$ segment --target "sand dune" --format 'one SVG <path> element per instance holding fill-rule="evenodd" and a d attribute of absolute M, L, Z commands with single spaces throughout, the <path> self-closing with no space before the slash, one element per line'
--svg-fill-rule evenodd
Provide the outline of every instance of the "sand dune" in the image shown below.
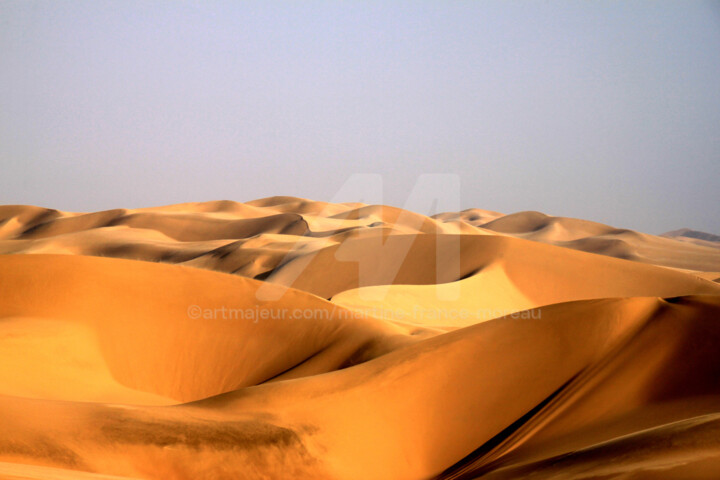
<path fill-rule="evenodd" d="M 553 217 L 537 212 L 522 212 L 504 216 L 480 225 L 483 229 L 527 239 L 609 256 L 652 264 L 677 268 L 705 271 L 717 270 L 718 262 L 717 253 L 711 249 L 717 246 L 700 241 L 692 243 L 670 238 L 645 234 L 625 229 L 619 229 L 594 222 L 584 220 L 560 217 Z"/>
<path fill-rule="evenodd" d="M 595 478 L 670 479 L 684 480 L 713 478 L 720 469 L 720 457 L 717 453 L 720 448 L 720 414 L 710 414 L 647 429 L 632 434 L 577 450 L 571 453 L 524 465 L 496 470 L 480 477 L 490 479 L 512 479 L 530 477 L 538 479 L 567 478 L 587 478 L 592 474 Z"/>
<path fill-rule="evenodd" d="M 709 294 L 720 295 L 720 285 L 683 273 L 663 268 L 618 260 L 510 238 L 486 237 L 468 237 L 466 249 L 461 250 L 463 258 L 473 258 L 478 268 L 471 276 L 449 284 L 427 285 L 392 285 L 368 286 L 341 292 L 332 298 L 333 302 L 347 307 L 386 314 L 388 319 L 395 319 L 411 323 L 429 322 L 424 325 L 465 326 L 520 311 L 561 302 L 611 297 L 672 296 L 695 294 Z M 432 255 L 420 254 L 415 260 L 411 252 L 407 259 L 414 265 L 423 265 L 423 259 L 432 259 Z M 455 312 L 455 318 L 447 318 Z M 489 256 L 485 259 L 479 252 Z"/>
<path fill-rule="evenodd" d="M 341 479 L 520 478 L 720 478 L 720 323 L 720 251 L 705 240 L 679 240 L 649 235 L 588 221 L 528 212 L 507 215 L 475 208 L 428 217 L 389 206 L 318 202 L 292 197 L 272 197 L 244 203 L 220 201 L 77 214 L 33 206 L 0 206 L 0 477 L 19 479 L 178 479 L 337 478 Z"/>
<path fill-rule="evenodd" d="M 334 243 L 341 243 L 349 239 L 405 234 L 501 235 L 521 238 L 623 259 L 686 270 L 707 272 L 720 271 L 716 242 L 682 237 L 668 238 L 644 234 L 584 220 L 548 216 L 538 212 L 522 212 L 510 215 L 477 209 L 439 214 L 431 218 L 393 207 L 352 203 L 334 204 L 289 197 L 272 197 L 245 203 L 222 201 L 181 204 L 132 210 L 120 209 L 84 214 L 27 206 L 0 206 L 0 253 L 64 253 L 115 257 L 175 263 L 189 262 L 202 255 L 213 257 L 194 261 L 193 266 L 253 277 L 268 273 L 281 263 Z M 283 235 L 285 246 L 265 255 L 259 251 L 243 252 L 246 243 L 241 240 L 265 235 Z M 229 262 L 217 261 L 218 256 L 235 253 Z M 221 253 L 213 252 L 220 247 L 224 247 Z"/>
<path fill-rule="evenodd" d="M 492 236 L 422 235 L 398 235 L 384 238 L 349 240 L 342 244 L 329 246 L 310 255 L 297 258 L 281 266 L 266 280 L 307 291 L 326 298 L 352 288 L 394 284 L 413 285 L 433 285 L 457 281 L 470 276 L 482 276 L 483 270 L 496 263 L 500 263 L 511 279 L 523 292 L 537 299 L 536 306 L 563 301 L 614 296 L 643 296 L 653 292 L 658 295 L 666 295 L 697 293 L 718 293 L 717 286 L 688 275 L 667 269 L 602 257 L 513 238 Z M 325 275 L 328 270 L 334 271 L 332 276 Z M 590 274 L 595 268 L 599 269 L 595 275 Z"/>
<path fill-rule="evenodd" d="M 552 217 L 539 212 L 522 212 L 503 216 L 481 225 L 482 228 L 501 233 L 530 236 L 535 240 L 567 241 L 610 233 L 614 229 L 605 225 L 584 220 L 559 217 Z"/>
<path fill-rule="evenodd" d="M 475 208 L 467 209 L 460 212 L 448 212 L 435 215 L 431 217 L 445 222 L 452 221 L 461 221 L 473 226 L 478 227 L 504 215 L 503 213 Z"/>
<path fill-rule="evenodd" d="M 97 404 L 27 401 L 5 396 L 0 402 L 12 419 L 0 438 L 0 448 L 11 440 L 22 445 L 40 441 L 48 447 L 43 451 L 16 450 L 16 459 L 25 463 L 84 468 L 120 475 L 161 478 L 181 472 L 190 477 L 194 475 L 256 478 L 266 475 L 281 477 L 284 470 L 308 478 L 430 478 L 472 453 L 481 458 L 470 466 L 483 468 L 484 446 L 498 443 L 497 436 L 528 445 L 561 416 L 592 401 L 605 406 L 605 416 L 613 418 L 627 410 L 642 412 L 643 405 L 717 393 L 716 371 L 717 355 L 707 329 L 718 335 L 717 327 L 704 315 L 720 313 L 718 297 L 677 299 L 671 304 L 652 298 L 589 301 L 544 307 L 540 319 L 504 318 L 433 337 L 349 369 L 241 390 L 178 407 L 124 407 Z M 634 357 L 640 343 L 661 359 L 680 361 L 677 377 L 666 380 L 662 361 L 651 363 L 637 385 L 624 385 L 638 391 L 631 402 L 615 394 L 610 405 L 602 387 L 611 369 L 614 375 L 631 376 L 645 363 Z M 589 435 L 583 431 L 603 417 L 579 417 L 575 414 L 569 433 L 583 433 L 574 439 L 573 449 L 593 447 L 603 435 L 621 439 L 616 424 Z M 650 423 L 683 414 L 678 408 L 663 416 L 621 421 L 620 427 L 664 427 Z M 685 329 L 670 346 L 650 341 L 666 327 L 668 322 Z M 686 371 L 694 371 L 692 388 L 687 392 L 679 382 Z M 636 445 L 644 456 L 653 455 L 653 443 Z M 699 341 L 705 346 L 692 356 L 682 355 Z M 717 397 L 704 408 L 717 408 Z M 713 442 L 702 444 L 703 448 L 713 448 Z M 519 426 L 514 422 L 530 414 Z M 661 389 L 654 384 L 663 378 Z M 505 442 L 499 445 L 512 452 Z"/>
<path fill-rule="evenodd" d="M 15 344 L 18 336 L 27 336 L 28 347 L 39 341 L 35 330 L 54 332 L 47 341 L 78 344 L 95 350 L 94 355 L 65 346 L 74 357 L 67 362 L 81 369 L 92 363 L 95 370 L 125 386 L 182 401 L 198 399 L 280 377 L 284 378 L 333 370 L 387 351 L 414 340 L 405 330 L 378 320 L 361 317 L 304 292 L 287 291 L 268 308 L 254 296 L 261 282 L 197 269 L 116 259 L 53 255 L 0 256 L 0 286 L 4 294 L 0 315 L 9 320 L 3 323 L 7 342 L 4 348 L 19 349 Z M 36 391 L 40 386 L 28 383 L 32 377 L 15 375 L 17 365 L 13 363 L 4 374 L 13 380 L 0 385 L 8 393 Z M 46 392 L 50 398 L 81 400 L 84 395 L 76 386 L 57 381 L 60 392 Z M 43 351 L 33 368 L 40 375 L 47 357 Z M 118 401 L 110 390 L 108 396 L 97 400 L 112 402 Z M 270 351 L 266 346 L 273 341 L 283 347 Z M 267 312 L 267 318 L 260 317 L 260 310 Z M 83 378 L 63 371 L 68 377 Z"/>
<path fill-rule="evenodd" d="M 682 228 L 674 231 L 664 233 L 662 236 L 664 237 L 688 241 L 699 241 L 708 246 L 720 247 L 720 235 L 716 235 L 686 228 Z"/>

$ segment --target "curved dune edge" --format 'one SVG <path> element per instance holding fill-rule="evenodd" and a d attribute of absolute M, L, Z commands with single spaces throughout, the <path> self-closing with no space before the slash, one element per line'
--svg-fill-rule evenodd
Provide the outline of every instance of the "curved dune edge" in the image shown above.
<path fill-rule="evenodd" d="M 697 271 L 720 271 L 720 258 L 715 247 L 634 232 L 584 220 L 549 216 L 538 212 L 521 212 L 509 215 L 476 209 L 438 214 L 431 218 L 394 207 L 353 203 L 335 204 L 291 197 L 272 197 L 244 203 L 221 201 L 192 203 L 137 209 L 119 209 L 89 213 L 64 212 L 40 207 L 17 205 L 0 206 L 0 253 L 54 253 L 105 256 L 169 263 L 190 263 L 194 266 L 252 277 L 267 275 L 280 265 L 314 250 L 352 238 L 402 234 L 440 234 L 510 236 L 639 262 Z"/>
<path fill-rule="evenodd" d="M 590 254 L 510 237 L 471 235 L 440 234 L 436 235 L 394 235 L 385 237 L 349 239 L 340 244 L 333 244 L 304 256 L 295 258 L 276 269 L 266 281 L 307 291 L 324 298 L 330 298 L 344 291 L 362 287 L 397 284 L 406 285 L 429 285 L 449 283 L 468 277 L 499 261 L 521 287 L 533 290 L 540 305 L 569 300 L 561 297 L 566 288 L 586 292 L 582 298 L 595 298 L 609 296 L 627 296 L 657 294 L 653 289 L 662 288 L 666 281 L 676 285 L 683 283 L 690 289 L 685 293 L 695 293 L 693 289 L 699 288 L 708 293 L 715 291 L 716 286 L 674 270 Z"/>
<path fill-rule="evenodd" d="M 572 478 L 622 478 L 645 479 L 656 478 L 686 480 L 690 478 L 713 478 L 720 469 L 720 414 L 714 413 L 655 427 L 545 460 L 514 467 L 509 467 L 490 472 L 480 478 L 495 480 L 524 478 L 530 476 L 535 479 Z"/>
<path fill-rule="evenodd" d="M 360 362 L 423 338 L 423 331 L 410 330 L 349 311 L 304 292 L 282 289 L 276 300 L 264 301 L 255 298 L 259 287 L 279 289 L 255 280 L 185 267 L 117 259 L 56 255 L 0 255 L 0 290 L 4 293 L 0 308 L 0 350 L 8 356 L 0 373 L 0 393 L 44 398 L 134 403 L 127 387 L 151 394 L 137 394 L 135 403 L 175 403 L 205 397 L 266 381 L 320 373 Z M 65 366 L 44 366 L 55 358 Z"/>
<path fill-rule="evenodd" d="M 393 280 L 401 285 L 389 285 L 391 279 L 380 277 L 388 273 L 382 267 L 398 254 L 389 242 L 384 246 L 389 252 L 366 261 L 373 276 L 365 275 L 354 264 L 338 271 L 330 278 L 317 278 L 322 269 L 311 264 L 298 277 L 292 285 L 324 296 L 346 285 L 368 284 L 375 285 L 349 289 L 332 295 L 332 301 L 340 305 L 392 320 L 428 326 L 464 326 L 541 306 L 570 301 L 612 297 L 655 296 L 674 296 L 696 294 L 720 294 L 718 284 L 670 269 L 619 260 L 506 237 L 471 236 L 467 237 L 442 235 L 417 237 L 396 236 L 398 241 L 405 239 L 406 244 L 397 249 L 405 252 L 406 257 Z M 403 285 L 403 280 L 431 283 L 436 250 L 454 247 L 460 252 L 459 272 L 470 276 L 455 282 L 432 285 Z M 337 257 L 337 249 L 345 247 L 362 251 L 364 240 L 352 240 L 340 247 L 328 248 L 326 257 Z M 321 252 L 314 261 L 320 264 L 327 263 Z M 280 269 L 275 278 L 282 283 L 285 269 Z M 450 278 L 444 271 L 434 274 L 442 280 Z M 422 271 L 424 276 L 418 275 L 415 271 Z"/>
<path fill-rule="evenodd" d="M 494 443 L 480 448 L 446 473 L 445 478 L 471 478 L 513 466 L 544 461 L 642 431 L 694 417 L 720 412 L 720 387 L 714 379 L 718 374 L 716 346 L 720 340 L 720 330 L 716 321 L 720 300 L 719 296 L 696 296 L 667 299 L 651 320 L 617 351 L 580 375 L 542 409 L 521 425 L 497 439 Z M 655 461 L 661 464 L 668 444 L 658 441 Z M 695 446 L 698 454 L 716 448 L 699 438 Z"/>
<path fill-rule="evenodd" d="M 554 411 L 570 411 L 594 400 L 606 406 L 605 412 L 572 424 L 570 434 L 618 417 L 618 407 L 626 415 L 672 400 L 698 396 L 714 398 L 706 408 L 718 407 L 718 386 L 714 376 L 718 357 L 714 345 L 720 334 L 714 319 L 720 311 L 720 296 L 674 298 L 670 303 L 654 298 L 593 300 L 542 307 L 541 319 L 527 320 L 506 317 L 428 339 L 345 370 L 239 390 L 182 406 L 166 407 L 131 407 L 0 397 L 6 427 L 0 435 L 1 460 L 147 478 L 257 478 L 263 475 L 284 479 L 290 471 L 297 478 L 427 478 L 438 474 L 494 438 L 547 399 L 552 400 L 514 429 L 551 417 Z M 633 369 L 645 369 L 631 408 L 623 395 L 607 398 L 597 386 L 609 368 L 620 368 L 619 373 L 629 375 Z M 654 362 L 648 370 L 643 358 L 632 354 L 639 341 L 665 359 L 682 360 L 677 377 L 668 379 L 662 362 Z M 619 438 L 612 429 L 585 437 L 574 439 L 573 451 Z M 665 335 L 668 327 L 682 330 L 671 345 L 648 341 L 648 336 Z M 648 441 L 642 455 L 663 455 L 665 450 Z M 686 371 L 696 371 L 691 391 L 686 390 L 682 377 Z M 702 444 L 705 435 L 693 436 L 696 448 L 714 448 L 714 443 Z M 552 426 L 552 420 L 525 440 L 526 445 Z M 681 355 L 690 347 L 697 352 L 691 358 Z M 43 449 L 30 449 L 29 445 L 44 445 Z"/>

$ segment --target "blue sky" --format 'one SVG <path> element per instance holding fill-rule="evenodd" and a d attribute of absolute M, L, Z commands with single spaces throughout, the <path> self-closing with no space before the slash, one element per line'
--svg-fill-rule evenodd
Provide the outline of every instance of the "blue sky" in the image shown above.
<path fill-rule="evenodd" d="M 353 173 L 379 173 L 384 184 L 382 202 L 402 206 L 422 173 L 459 174 L 461 205 L 508 212 L 527 210 L 584 218 L 655 233 L 685 226 L 720 234 L 720 4 L 716 2 L 496 2 L 490 1 L 340 2 L 84 1 L 42 2 L 1 0 L 0 17 L 0 204 L 21 203 L 78 211 L 220 199 L 243 201 L 271 195 L 293 195 L 329 201 Z"/>

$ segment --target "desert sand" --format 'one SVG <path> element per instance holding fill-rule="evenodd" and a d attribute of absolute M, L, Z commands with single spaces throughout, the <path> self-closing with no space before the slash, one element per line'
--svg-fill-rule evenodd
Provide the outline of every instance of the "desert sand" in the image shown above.
<path fill-rule="evenodd" d="M 19 205 L 0 206 L 0 478 L 15 479 L 552 479 L 720 479 L 720 241 L 688 230 L 656 236 L 582 220 L 525 212 L 507 214 L 477 209 L 426 216 L 389 206 L 326 203 L 291 197 L 272 197 L 244 203 L 223 201 L 82 213 Z"/>

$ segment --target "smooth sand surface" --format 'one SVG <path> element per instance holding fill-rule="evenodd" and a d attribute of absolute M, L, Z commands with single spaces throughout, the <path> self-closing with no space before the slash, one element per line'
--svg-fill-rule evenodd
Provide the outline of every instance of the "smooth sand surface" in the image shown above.
<path fill-rule="evenodd" d="M 509 215 L 477 209 L 426 216 L 392 207 L 318 202 L 291 197 L 274 197 L 243 203 L 220 201 L 84 214 L 27 206 L 0 207 L 0 479 L 255 479 L 259 478 L 420 479 L 440 478 L 539 479 L 717 479 L 720 475 L 720 287 L 720 249 L 711 242 L 658 237 L 586 221 L 526 212 Z"/>

